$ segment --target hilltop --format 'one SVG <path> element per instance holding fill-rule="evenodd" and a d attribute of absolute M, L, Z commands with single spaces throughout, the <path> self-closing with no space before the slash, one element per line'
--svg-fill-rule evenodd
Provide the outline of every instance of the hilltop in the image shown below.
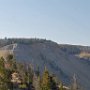
<path fill-rule="evenodd" d="M 50 73 L 54 74 L 60 79 L 67 85 L 69 85 L 71 81 L 72 76 L 75 74 L 76 74 L 78 81 L 82 87 L 86 89 L 84 90 L 89 90 L 90 86 L 89 83 L 90 85 L 90 47 L 88 46 L 69 45 L 58 44 L 49 40 L 39 39 L 1 39 L 0 42 L 0 56 L 4 56 L 5 57 L 9 54 L 13 54 L 15 58 L 18 62 L 31 63 L 34 67 L 35 71 L 36 70 L 38 66 L 41 72 L 42 72 L 44 68 L 44 66 L 46 66 L 50 72 Z"/>

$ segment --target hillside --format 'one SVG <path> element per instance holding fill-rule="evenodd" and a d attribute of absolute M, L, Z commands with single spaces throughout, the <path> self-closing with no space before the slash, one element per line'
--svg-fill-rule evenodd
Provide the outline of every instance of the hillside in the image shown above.
<path fill-rule="evenodd" d="M 2 56 L 6 57 L 7 53 L 8 52 L 14 54 L 15 57 L 18 62 L 22 62 L 31 63 L 34 67 L 35 71 L 36 70 L 38 66 L 41 72 L 42 72 L 44 68 L 44 66 L 46 66 L 50 72 L 58 76 L 59 79 L 63 81 L 66 85 L 70 83 L 73 75 L 76 74 L 79 84 L 84 88 L 86 89 L 84 90 L 89 90 L 90 86 L 90 47 L 83 46 L 67 45 L 58 44 L 54 42 L 41 39 L 42 40 L 38 39 L 2 39 L 4 40 L 0 40 L 0 56 Z"/>

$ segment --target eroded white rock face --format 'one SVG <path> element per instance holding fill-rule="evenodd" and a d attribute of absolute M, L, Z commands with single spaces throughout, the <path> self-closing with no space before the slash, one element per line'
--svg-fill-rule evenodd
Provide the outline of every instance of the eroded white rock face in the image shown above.
<path fill-rule="evenodd" d="M 56 43 L 47 42 L 45 43 L 36 43 L 28 45 L 29 44 L 13 44 L 2 47 L 0 50 L 1 54 L 3 51 L 4 53 L 8 52 L 12 52 L 14 55 L 17 61 L 21 61 L 22 63 L 22 61 L 27 63 L 31 63 L 34 67 L 36 70 L 38 66 L 39 67 L 41 72 L 44 68 L 44 66 L 46 66 L 50 72 L 55 74 L 59 77 L 58 78 L 63 80 L 63 82 L 68 83 L 70 83 L 70 78 L 74 75 L 72 74 L 76 74 L 79 82 L 83 87 L 84 85 L 85 90 L 89 90 L 90 86 L 89 83 L 90 85 L 90 62 L 85 60 L 82 60 L 78 57 L 72 54 L 68 54 L 67 52 L 62 50 L 60 46 L 61 45 L 54 44 Z M 69 47 L 68 48 L 69 50 Z M 7 52 L 4 52 L 5 51 Z"/>

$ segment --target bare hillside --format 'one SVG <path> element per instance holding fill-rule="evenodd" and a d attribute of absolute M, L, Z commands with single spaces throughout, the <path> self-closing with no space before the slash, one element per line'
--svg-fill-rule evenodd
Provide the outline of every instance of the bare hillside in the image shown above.
<path fill-rule="evenodd" d="M 33 41 L 33 43 L 26 43 L 28 42 L 23 43 L 19 42 L 20 43 L 16 42 L 13 42 L 16 44 L 5 45 L 0 48 L 0 56 L 1 54 L 5 56 L 8 53 L 6 52 L 13 53 L 17 61 L 22 62 L 31 63 L 34 67 L 35 71 L 36 70 L 38 66 L 41 72 L 44 68 L 44 66 L 46 66 L 50 72 L 58 76 L 58 78 L 62 80 L 65 84 L 69 84 L 71 81 L 72 76 L 75 74 L 76 74 L 78 81 L 82 87 L 83 86 L 86 89 L 84 90 L 89 90 L 90 86 L 90 63 L 89 56 L 87 59 L 86 57 L 90 55 L 89 52 L 90 54 L 90 48 L 88 47 L 80 46 L 64 45 L 59 45 L 56 43 L 50 41 L 46 41 L 45 39 L 45 41 L 41 40 L 41 42 L 39 41 Z M 85 59 L 84 57 L 80 57 L 80 56 L 83 51 L 84 53 Z"/>

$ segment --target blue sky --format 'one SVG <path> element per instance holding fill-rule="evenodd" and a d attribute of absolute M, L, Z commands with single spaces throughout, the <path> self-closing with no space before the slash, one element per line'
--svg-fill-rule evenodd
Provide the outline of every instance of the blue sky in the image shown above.
<path fill-rule="evenodd" d="M 27 37 L 27 38 L 31 37 L 44 38 L 49 39 L 55 41 L 59 43 L 76 44 L 84 45 L 88 45 L 90 46 L 90 8 L 90 0 L 0 0 L 0 38 L 9 37 Z"/>

